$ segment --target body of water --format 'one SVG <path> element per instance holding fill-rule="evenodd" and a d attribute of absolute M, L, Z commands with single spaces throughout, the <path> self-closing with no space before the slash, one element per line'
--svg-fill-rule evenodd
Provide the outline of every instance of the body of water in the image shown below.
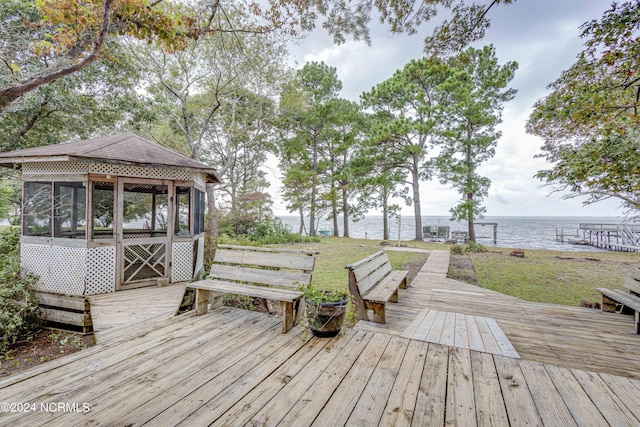
<path fill-rule="evenodd" d="M 582 245 L 573 245 L 566 243 L 566 238 L 573 238 L 577 235 L 582 239 L 582 233 L 578 231 L 579 223 L 617 224 L 622 222 L 622 218 L 618 217 L 492 217 L 488 216 L 476 222 L 481 223 L 497 223 L 497 242 L 496 246 L 508 248 L 541 249 L 569 251 L 600 251 L 600 249 Z M 350 237 L 368 239 L 381 240 L 383 235 L 383 222 L 381 216 L 367 216 L 360 221 L 350 223 Z M 402 216 L 399 220 L 393 217 L 389 222 L 389 233 L 390 241 L 396 241 L 398 237 L 398 228 L 400 228 L 400 240 L 412 240 L 415 236 L 415 225 L 413 216 Z M 428 216 L 422 216 L 422 226 L 449 226 L 451 231 L 467 231 L 467 222 L 460 222 L 450 221 L 450 217 Z M 475 229 L 478 242 L 488 246 L 493 246 L 493 225 L 476 225 Z M 299 229 L 299 217 L 291 216 L 281 216 L 283 223 L 287 225 L 296 233 Z M 332 222 L 324 219 L 319 222 L 319 230 L 325 229 L 332 230 Z M 565 243 L 556 242 L 556 230 L 564 231 Z M 339 218 L 340 235 L 342 235 L 342 218 Z"/>

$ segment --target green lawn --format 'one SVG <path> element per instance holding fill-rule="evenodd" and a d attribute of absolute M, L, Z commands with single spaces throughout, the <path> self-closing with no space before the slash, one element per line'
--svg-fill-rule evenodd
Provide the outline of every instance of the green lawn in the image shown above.
<path fill-rule="evenodd" d="M 295 249 L 306 249 L 318 251 L 312 282 L 319 287 L 325 289 L 348 290 L 348 279 L 346 265 L 357 261 L 383 249 L 379 244 L 381 240 L 370 240 L 328 237 L 324 237 L 317 243 L 294 244 Z M 407 263 L 424 263 L 428 255 L 405 252 L 388 252 L 389 258 L 394 269 L 403 269 Z M 430 247 L 428 244 L 414 244 L 414 242 L 402 242 L 402 244 L 424 248 Z M 431 245 L 432 248 L 449 249 L 441 245 Z M 280 245 L 278 246 L 285 247 L 290 246 Z"/>
<path fill-rule="evenodd" d="M 577 306 L 581 300 L 598 302 L 601 296 L 595 289 L 599 287 L 621 288 L 627 272 L 640 261 L 640 254 L 632 253 L 602 252 L 567 252 L 536 250 L 525 250 L 525 259 L 509 256 L 511 249 L 498 249 L 492 248 L 492 252 L 470 254 L 475 269 L 478 285 L 530 301 Z"/>

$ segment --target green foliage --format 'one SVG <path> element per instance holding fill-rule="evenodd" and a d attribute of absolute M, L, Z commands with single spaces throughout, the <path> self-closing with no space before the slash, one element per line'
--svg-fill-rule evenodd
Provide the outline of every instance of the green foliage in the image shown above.
<path fill-rule="evenodd" d="M 0 355 L 4 354 L 19 342 L 26 341 L 32 338 L 39 326 L 37 315 L 38 302 L 31 290 L 31 285 L 38 281 L 35 276 L 23 274 L 20 267 L 19 246 L 19 230 L 14 227 L 0 231 Z"/>
<path fill-rule="evenodd" d="M 470 240 L 475 240 L 473 220 L 480 217 L 485 210 L 481 203 L 488 194 L 490 179 L 478 174 L 477 170 L 480 165 L 495 155 L 495 148 L 502 133 L 495 129 L 501 121 L 501 114 L 503 103 L 513 99 L 516 90 L 507 88 L 517 68 L 517 63 L 509 62 L 503 65 L 499 65 L 493 46 L 487 46 L 481 49 L 470 48 L 447 60 L 448 69 L 447 78 L 440 88 L 449 94 L 449 103 L 444 106 L 446 112 L 439 132 L 442 143 L 442 150 L 438 158 L 438 173 L 441 183 L 450 185 L 459 192 L 461 198 L 457 205 L 451 209 L 453 220 L 468 220 Z"/>
<path fill-rule="evenodd" d="M 348 292 L 341 290 L 332 290 L 322 289 L 311 283 L 310 284 L 302 285 L 301 289 L 304 294 L 305 301 L 310 301 L 316 304 L 331 302 L 340 302 L 345 300 L 349 298 L 350 294 Z"/>
<path fill-rule="evenodd" d="M 229 224 L 222 221 L 220 230 L 221 230 L 219 241 L 220 244 L 234 244 L 254 246 L 287 243 L 317 242 L 320 240 L 315 237 L 309 237 L 294 233 L 278 218 L 272 217 L 266 217 L 262 220 L 251 224 L 251 227 L 246 230 L 246 233 L 240 234 L 236 234 L 233 228 L 229 227 Z"/>
<path fill-rule="evenodd" d="M 252 297 L 240 295 L 229 294 L 225 294 L 223 298 L 223 303 L 225 306 L 238 308 L 253 311 L 255 311 L 255 307 L 254 300 Z"/>
<path fill-rule="evenodd" d="M 12 224 L 20 219 L 20 209 L 21 187 L 19 180 L 2 179 L 0 182 L 0 219 L 8 219 Z"/>
<path fill-rule="evenodd" d="M 458 255 L 462 255 L 465 251 L 465 246 L 455 244 L 450 247 L 450 252 L 453 254 Z"/>
<path fill-rule="evenodd" d="M 369 92 L 361 95 L 364 106 L 373 110 L 374 114 L 369 134 L 371 149 L 377 153 L 376 157 L 386 171 L 400 169 L 405 174 L 409 175 L 412 188 L 415 224 L 415 240 L 422 240 L 422 220 L 420 194 L 420 180 L 432 179 L 433 165 L 429 158 L 429 152 L 433 148 L 438 125 L 443 121 L 443 107 L 447 102 L 447 94 L 439 89 L 446 77 L 446 65 L 442 60 L 432 57 L 412 60 L 400 70 L 396 71 L 391 78 L 379 84 Z"/>
<path fill-rule="evenodd" d="M 358 113 L 356 105 L 345 100 L 337 100 L 337 95 L 342 86 L 335 68 L 324 63 L 310 62 L 297 71 L 295 80 L 286 86 L 281 95 L 280 107 L 281 113 L 279 124 L 282 142 L 280 149 L 280 168 L 284 174 L 285 189 L 284 198 L 289 204 L 291 210 L 308 210 L 310 219 L 310 236 L 316 236 L 316 216 L 322 209 L 333 202 L 335 207 L 336 195 L 335 188 L 336 176 L 331 169 L 335 166 L 336 145 L 342 146 L 345 151 L 352 139 L 348 136 L 346 142 L 339 140 L 349 132 L 335 131 L 341 124 L 348 125 L 354 120 Z"/>
<path fill-rule="evenodd" d="M 585 203 L 591 203 L 610 198 L 616 198 L 621 201 L 623 206 L 632 211 L 640 211 L 640 187 L 637 182 L 638 166 L 640 158 L 638 125 L 640 121 L 638 110 L 640 106 L 640 80 L 637 73 L 640 68 L 640 49 L 637 40 L 640 35 L 640 6 L 638 2 L 627 1 L 613 6 L 605 12 L 600 20 L 594 20 L 584 24 L 582 36 L 587 39 L 585 48 L 574 65 L 566 71 L 550 86 L 552 93 L 537 102 L 527 124 L 527 131 L 543 138 L 545 142 L 540 155 L 551 164 L 551 168 L 539 171 L 537 177 L 557 190 L 568 190 L 566 197 L 587 196 Z"/>
<path fill-rule="evenodd" d="M 488 250 L 486 247 L 481 244 L 474 242 L 469 243 L 465 248 L 465 252 L 472 253 L 476 253 L 487 252 Z"/>

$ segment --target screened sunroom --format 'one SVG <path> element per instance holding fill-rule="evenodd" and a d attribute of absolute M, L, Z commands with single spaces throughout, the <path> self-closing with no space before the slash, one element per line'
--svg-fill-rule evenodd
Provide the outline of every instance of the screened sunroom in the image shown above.
<path fill-rule="evenodd" d="M 203 267 L 205 195 L 206 184 L 219 182 L 214 168 L 130 133 L 57 145 L 0 153 L 0 166 L 21 170 L 23 185 L 21 260 L 24 269 L 39 276 L 37 291 L 75 295 L 92 295 L 145 286 L 191 280 Z"/>

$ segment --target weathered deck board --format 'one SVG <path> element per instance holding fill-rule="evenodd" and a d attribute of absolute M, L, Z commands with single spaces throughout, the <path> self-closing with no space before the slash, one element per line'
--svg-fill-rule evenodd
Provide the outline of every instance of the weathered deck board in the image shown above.
<path fill-rule="evenodd" d="M 519 356 L 500 327 L 494 319 L 456 313 L 443 312 L 436 310 L 424 309 L 417 315 L 415 319 L 401 335 L 402 337 L 447 345 L 467 349 L 518 358 Z"/>
<path fill-rule="evenodd" d="M 103 342 L 115 337 L 121 337 L 129 333 L 134 336 L 138 330 L 137 327 L 153 320 L 166 320 L 174 315 L 182 299 L 186 285 L 181 283 L 165 287 L 150 287 L 127 290 L 106 294 L 89 296 L 94 333 L 97 342 Z"/>
<path fill-rule="evenodd" d="M 362 330 L 398 335 L 402 335 L 419 316 L 424 314 L 426 309 L 475 316 L 481 332 L 490 326 L 478 320 L 483 317 L 494 319 L 520 357 L 524 359 L 578 369 L 631 377 L 640 381 L 640 338 L 634 333 L 634 316 L 618 315 L 587 308 L 530 302 L 451 279 L 446 278 L 449 255 L 446 251 L 431 251 L 426 263 L 407 289 L 399 289 L 399 302 L 388 306 L 386 310 L 386 325 L 376 325 L 361 321 L 355 328 Z M 485 342 L 485 347 L 497 346 L 499 342 Z"/>
<path fill-rule="evenodd" d="M 66 362 L 54 361 L 13 379 L 0 382 L 0 400 L 7 402 L 87 402 L 91 408 L 89 412 L 60 412 L 0 413 L 0 425 L 237 425 L 306 425 L 441 426 L 448 422 L 458 425 L 639 425 L 640 389 L 636 380 L 555 366 L 466 349 L 370 332 L 349 330 L 334 339 L 303 339 L 304 332 L 299 326 L 286 335 L 280 334 L 281 318 L 229 308 L 220 308 L 200 317 L 178 317 L 173 323 L 125 341 L 105 343 L 68 357 Z"/>

